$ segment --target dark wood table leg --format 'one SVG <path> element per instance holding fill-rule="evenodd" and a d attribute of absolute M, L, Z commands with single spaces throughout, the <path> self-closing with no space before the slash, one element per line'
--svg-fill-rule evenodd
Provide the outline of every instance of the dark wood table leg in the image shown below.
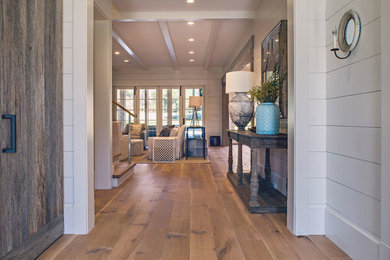
<path fill-rule="evenodd" d="M 265 182 L 266 186 L 272 186 L 271 177 L 271 171 L 270 154 L 270 149 L 268 148 L 266 148 L 265 166 Z"/>
<path fill-rule="evenodd" d="M 252 159 L 251 166 L 251 180 L 250 187 L 251 191 L 249 205 L 252 207 L 257 207 L 261 205 L 259 203 L 258 200 L 259 181 L 258 176 L 258 168 L 257 161 L 258 153 L 258 149 L 253 149 L 252 147 L 251 152 Z"/>
<path fill-rule="evenodd" d="M 233 173 L 233 159 L 232 144 L 232 139 L 229 138 L 229 148 L 228 163 L 228 173 Z"/>
<path fill-rule="evenodd" d="M 243 169 L 242 152 L 242 144 L 240 143 L 238 143 L 238 160 L 237 167 L 238 181 L 238 185 L 242 185 L 243 173 Z"/>

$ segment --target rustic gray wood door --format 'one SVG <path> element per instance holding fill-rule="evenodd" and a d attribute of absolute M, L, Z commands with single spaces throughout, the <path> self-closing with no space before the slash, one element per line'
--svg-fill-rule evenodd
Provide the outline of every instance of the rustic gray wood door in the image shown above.
<path fill-rule="evenodd" d="M 62 75 L 62 0 L 0 0 L 0 113 L 2 117 L 0 121 L 0 259 L 33 259 L 59 237 L 63 232 L 63 144 Z"/>

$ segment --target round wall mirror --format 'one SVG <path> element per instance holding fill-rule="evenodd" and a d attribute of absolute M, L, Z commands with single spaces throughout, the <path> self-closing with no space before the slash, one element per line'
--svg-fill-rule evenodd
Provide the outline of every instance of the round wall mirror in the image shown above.
<path fill-rule="evenodd" d="M 341 19 L 339 26 L 338 35 L 338 40 L 340 48 L 341 51 L 346 52 L 352 51 L 356 46 L 359 40 L 361 28 L 360 18 L 357 12 L 353 10 L 350 10 L 345 13 Z"/>

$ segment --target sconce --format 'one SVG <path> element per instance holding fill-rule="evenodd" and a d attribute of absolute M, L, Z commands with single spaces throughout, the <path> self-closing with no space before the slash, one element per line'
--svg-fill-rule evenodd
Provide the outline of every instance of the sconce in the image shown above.
<path fill-rule="evenodd" d="M 333 51 L 335 55 L 338 59 L 345 59 L 349 57 L 359 42 L 361 30 L 361 25 L 360 18 L 357 12 L 353 10 L 348 10 L 343 16 L 340 21 L 338 32 L 336 28 L 332 31 L 333 41 L 333 48 L 330 50 Z M 337 51 L 341 51 L 348 54 L 343 57 L 338 55 Z"/>

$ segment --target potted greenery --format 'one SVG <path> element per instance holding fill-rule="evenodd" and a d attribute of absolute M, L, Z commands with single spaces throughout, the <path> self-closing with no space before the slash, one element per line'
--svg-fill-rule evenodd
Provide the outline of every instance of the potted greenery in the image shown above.
<path fill-rule="evenodd" d="M 263 135 L 275 135 L 279 134 L 280 122 L 280 109 L 275 103 L 278 99 L 286 76 L 280 76 L 279 67 L 275 66 L 268 80 L 261 84 L 254 86 L 249 92 L 253 101 L 256 101 L 259 105 L 256 110 L 256 133 Z"/>

